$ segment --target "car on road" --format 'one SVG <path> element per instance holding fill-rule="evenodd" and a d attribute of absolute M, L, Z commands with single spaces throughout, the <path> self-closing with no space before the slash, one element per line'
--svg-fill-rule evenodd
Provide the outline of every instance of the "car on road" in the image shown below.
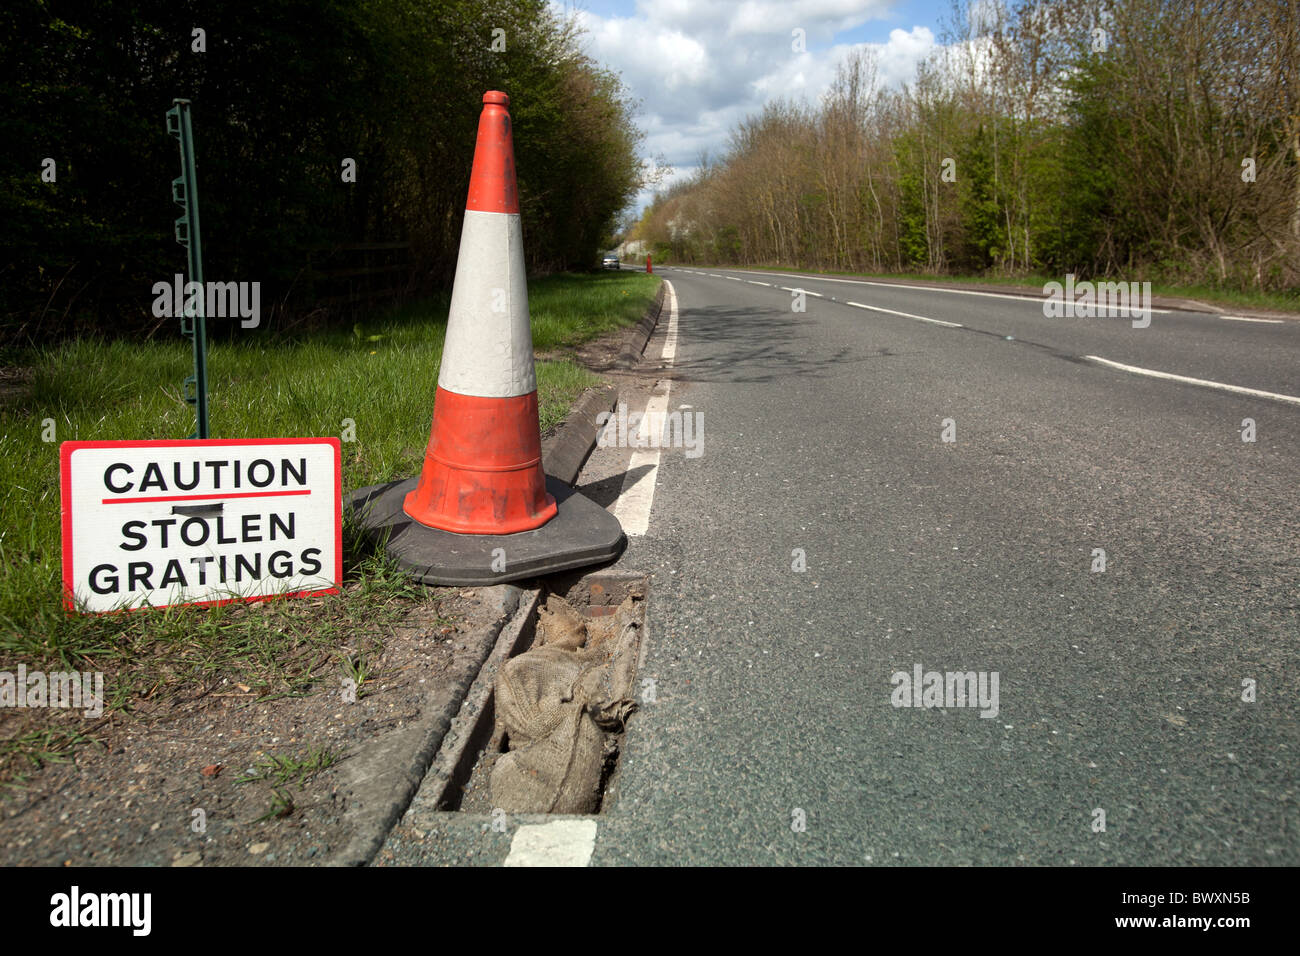
<path fill-rule="evenodd" d="M 608 253 L 604 255 L 602 262 L 602 267 L 606 269 L 620 269 L 621 265 L 617 253 Z"/>

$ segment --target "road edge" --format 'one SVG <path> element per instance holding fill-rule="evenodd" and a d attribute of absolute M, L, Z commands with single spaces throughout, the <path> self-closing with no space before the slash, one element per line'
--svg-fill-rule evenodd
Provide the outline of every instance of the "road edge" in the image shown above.
<path fill-rule="evenodd" d="M 608 384 L 587 390 L 571 408 L 565 419 L 541 445 L 544 472 L 572 486 L 575 482 L 595 446 L 601 426 L 598 422 L 600 415 L 615 408 L 619 394 L 617 386 Z M 631 368 L 642 360 L 644 351 L 658 324 L 662 311 L 666 287 L 661 280 L 654 300 L 638 323 L 626 335 L 616 366 L 623 369 Z"/>

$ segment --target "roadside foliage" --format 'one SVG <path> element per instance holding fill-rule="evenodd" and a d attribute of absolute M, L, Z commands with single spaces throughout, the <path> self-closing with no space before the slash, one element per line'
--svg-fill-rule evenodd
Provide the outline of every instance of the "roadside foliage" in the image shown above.
<path fill-rule="evenodd" d="M 252 13 L 245 3 L 141 0 L 70 4 L 15 0 L 0 11 L 2 139 L 11 146 L 0 153 L 0 335 L 8 343 L 42 342 L 84 333 L 174 332 L 150 314 L 152 284 L 184 271 L 184 254 L 173 239 L 171 185 L 179 170 L 176 141 L 168 135 L 164 115 L 176 96 L 192 100 L 205 273 L 211 280 L 260 282 L 268 326 L 283 327 L 282 316 L 310 314 L 326 299 L 319 263 L 344 272 L 391 270 L 383 285 L 418 293 L 448 288 L 455 264 L 482 92 L 497 88 L 510 94 L 527 262 L 533 273 L 592 266 L 607 243 L 618 213 L 640 186 L 639 135 L 621 81 L 582 53 L 578 31 L 539 0 L 264 0 Z M 378 255 L 401 246 L 401 258 Z"/>
<path fill-rule="evenodd" d="M 658 195 L 637 228 L 660 259 L 689 263 L 776 264 L 835 270 L 952 273 L 1117 275 L 1141 270 L 1152 279 L 1260 291 L 1300 291 L 1300 10 L 1294 0 L 1033 0 L 1012 5 L 959 3 L 949 35 L 902 89 L 887 89 L 869 52 L 858 52 L 839 63 L 836 83 L 818 104 L 779 100 L 734 128 L 727 154 L 704 162 L 694 178 Z"/>

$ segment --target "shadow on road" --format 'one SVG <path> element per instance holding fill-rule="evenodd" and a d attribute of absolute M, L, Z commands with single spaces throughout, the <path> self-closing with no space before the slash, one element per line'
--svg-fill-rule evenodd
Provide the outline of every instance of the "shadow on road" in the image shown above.
<path fill-rule="evenodd" d="M 651 471 L 651 466 L 645 465 L 636 468 L 615 473 L 606 477 L 575 488 L 576 491 L 603 507 L 608 508 L 620 495 L 625 490 L 630 490 Z"/>
<path fill-rule="evenodd" d="M 837 368 L 905 354 L 921 354 L 921 350 L 902 352 L 886 348 L 872 350 L 850 345 L 828 349 L 823 335 L 816 334 L 817 320 L 805 314 L 738 307 L 692 306 L 679 322 L 695 353 L 707 357 L 692 361 L 677 357 L 671 373 L 674 381 L 761 384 L 794 377 L 820 377 Z"/>

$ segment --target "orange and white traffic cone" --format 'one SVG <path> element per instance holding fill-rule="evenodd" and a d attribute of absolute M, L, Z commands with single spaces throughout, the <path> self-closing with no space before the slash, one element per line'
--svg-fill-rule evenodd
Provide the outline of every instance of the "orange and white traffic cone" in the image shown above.
<path fill-rule="evenodd" d="M 539 528 L 557 514 L 557 503 L 546 491 L 542 462 L 537 396 L 508 96 L 495 90 L 484 95 L 429 441 L 419 486 L 404 499 L 404 511 L 422 525 L 463 534 L 507 534 Z"/>
<path fill-rule="evenodd" d="M 366 535 L 383 546 L 400 567 L 423 583 L 441 585 L 489 584 L 542 575 L 612 560 L 627 543 L 617 518 L 543 470 L 535 376 L 508 97 L 493 90 L 484 95 L 430 435 L 421 475 L 357 490 L 348 495 L 348 505 Z"/>

